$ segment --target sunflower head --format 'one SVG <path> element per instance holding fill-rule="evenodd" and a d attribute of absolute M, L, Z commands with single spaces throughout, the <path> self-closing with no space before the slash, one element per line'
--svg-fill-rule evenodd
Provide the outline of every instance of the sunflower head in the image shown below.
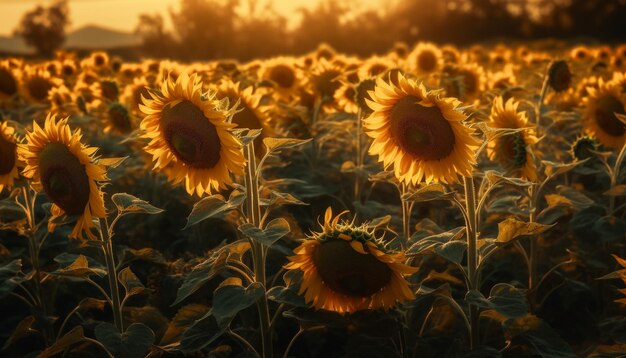
<path fill-rule="evenodd" d="M 468 117 L 458 109 L 460 102 L 455 98 L 440 98 L 439 92 L 426 90 L 424 86 L 400 75 L 398 79 L 399 85 L 390 84 L 379 78 L 373 91 L 368 92 L 373 100 L 365 99 L 373 112 L 364 121 L 364 130 L 373 140 L 369 153 L 377 156 L 386 168 L 392 166 L 399 181 L 409 184 L 416 184 L 422 181 L 448 183 L 457 181 L 457 175 L 470 176 L 475 163 L 474 150 L 479 144 L 472 134 L 472 130 L 462 123 Z"/>
<path fill-rule="evenodd" d="M 294 60 L 287 58 L 276 58 L 266 62 L 262 67 L 261 72 L 261 78 L 272 82 L 275 86 L 275 90 L 283 97 L 290 95 L 295 87 L 299 84 L 299 75 L 295 66 L 294 65 Z"/>
<path fill-rule="evenodd" d="M 586 110 L 583 122 L 587 133 L 598 139 L 600 143 L 609 148 L 617 149 L 621 149 L 626 142 L 626 125 L 623 121 L 623 117 L 626 113 L 626 96 L 620 87 L 616 82 L 612 81 L 605 82 L 600 78 L 597 88 L 591 87 L 587 88 L 588 97 L 585 98 L 586 106 Z"/>
<path fill-rule="evenodd" d="M 418 74 L 429 74 L 438 71 L 442 65 L 442 53 L 436 45 L 429 43 L 418 43 L 417 45 L 409 55 L 407 61 L 409 69 Z"/>
<path fill-rule="evenodd" d="M 575 140 L 572 144 L 570 151 L 572 157 L 579 161 L 580 161 L 595 157 L 594 151 L 598 151 L 598 142 L 594 138 L 587 136 L 581 136 Z"/>
<path fill-rule="evenodd" d="M 409 52 L 409 48 L 407 44 L 403 42 L 396 42 L 393 47 L 392 49 L 392 53 L 398 58 L 402 59 L 406 57 L 407 56 Z"/>
<path fill-rule="evenodd" d="M 18 164 L 17 145 L 18 141 L 15 135 L 14 127 L 9 126 L 7 121 L 4 121 L 0 123 L 0 193 L 2 193 L 3 189 L 11 189 L 15 179 L 19 177 L 18 170 Z"/>
<path fill-rule="evenodd" d="M 26 142 L 18 147 L 19 158 L 25 163 L 24 176 L 33 180 L 35 185 L 42 188 L 52 203 L 52 217 L 49 222 L 49 231 L 55 228 L 54 218 L 65 215 L 78 217 L 70 238 L 84 238 L 85 233 L 89 239 L 97 239 L 90 229 L 94 226 L 93 219 L 106 217 L 103 198 L 99 183 L 107 179 L 104 167 L 98 164 L 97 160 L 93 155 L 98 148 L 87 147 L 81 143 L 82 134 L 78 129 L 72 132 L 67 122 L 67 118 L 57 121 L 54 115 L 48 115 L 42 128 L 33 121 L 33 130 L 26 133 Z"/>
<path fill-rule="evenodd" d="M 61 67 L 60 73 L 62 77 L 66 77 L 68 78 L 72 77 L 76 75 L 76 65 L 73 60 L 64 60 Z"/>
<path fill-rule="evenodd" d="M 570 52 L 570 56 L 576 61 L 582 62 L 587 61 L 590 59 L 590 54 L 588 49 L 584 46 L 575 46 Z"/>
<path fill-rule="evenodd" d="M 352 223 L 339 220 L 345 212 L 333 217 L 332 211 L 329 207 L 326 212 L 322 232 L 315 232 L 293 251 L 296 255 L 289 257 L 290 262 L 285 267 L 291 270 L 302 270 L 303 276 L 299 293 L 304 294 L 305 300 L 317 308 L 345 314 L 368 309 L 381 309 L 388 310 L 401 302 L 413 299 L 414 295 L 404 277 L 413 273 L 418 269 L 405 264 L 405 255 L 401 252 L 393 252 L 387 249 L 381 240 L 377 239 L 372 231 L 365 226 L 356 226 Z"/>
<path fill-rule="evenodd" d="M 48 99 L 48 92 L 52 89 L 61 85 L 62 81 L 50 75 L 46 70 L 31 68 L 25 71 L 22 81 L 22 93 L 26 99 L 34 103 L 45 103 Z"/>
<path fill-rule="evenodd" d="M 324 102 L 333 99 L 335 93 L 341 86 L 340 78 L 342 77 L 343 70 L 322 58 L 311 71 L 309 81 L 318 98 L 319 98 Z"/>
<path fill-rule="evenodd" d="M 109 64 L 109 57 L 107 53 L 103 51 L 96 51 L 91 54 L 89 58 L 89 65 L 93 68 L 97 70 L 100 70 L 106 68 Z"/>
<path fill-rule="evenodd" d="M 104 79 L 99 82 L 100 90 L 102 98 L 108 101 L 117 101 L 120 93 L 119 87 L 116 80 L 110 79 Z"/>
<path fill-rule="evenodd" d="M 12 68 L 7 61 L 0 61 L 0 99 L 6 98 L 10 98 L 14 96 L 18 93 L 19 87 L 19 83 L 18 71 Z"/>
<path fill-rule="evenodd" d="M 566 90 L 570 87 L 572 80 L 572 74 L 566 61 L 562 60 L 557 61 L 553 61 L 550 65 L 548 69 L 548 84 L 553 90 L 557 92 L 561 92 Z"/>
<path fill-rule="evenodd" d="M 133 128 L 131 119 L 129 111 L 127 107 L 117 102 L 113 102 L 108 106 L 107 111 L 108 122 L 106 127 L 104 129 L 105 132 L 113 131 L 121 134 L 125 134 L 131 132 Z"/>
<path fill-rule="evenodd" d="M 490 159 L 497 161 L 507 172 L 507 174 L 516 176 L 533 181 L 537 181 L 537 173 L 534 155 L 530 149 L 530 145 L 535 144 L 537 140 L 534 129 L 528 127 L 528 120 L 525 112 L 518 110 L 519 103 L 515 101 L 511 98 L 505 102 L 500 95 L 494 99 L 489 120 L 489 125 L 493 128 L 518 130 L 515 132 L 498 137 L 488 143 L 487 151 Z"/>
<path fill-rule="evenodd" d="M 150 140 L 145 149 L 153 158 L 155 170 L 164 171 L 173 183 L 178 183 L 184 180 L 188 194 L 201 196 L 224 188 L 233 182 L 229 174 L 243 175 L 244 158 L 241 142 L 229 131 L 237 125 L 228 121 L 234 114 L 235 108 L 224 108 L 223 102 L 217 100 L 214 92 L 202 93 L 202 82 L 196 74 L 190 76 L 184 72 L 174 81 L 168 79 L 163 82 L 160 91 L 151 91 L 151 98 L 143 98 L 143 103 L 140 107 L 145 116 L 141 123 L 141 127 L 145 132 L 144 137 Z"/>
<path fill-rule="evenodd" d="M 364 117 L 368 116 L 371 112 L 371 108 L 367 104 L 366 100 L 371 100 L 369 93 L 375 89 L 376 84 L 376 80 L 372 78 L 368 78 L 359 82 L 354 88 L 355 102 L 358 108 L 361 112 Z"/>

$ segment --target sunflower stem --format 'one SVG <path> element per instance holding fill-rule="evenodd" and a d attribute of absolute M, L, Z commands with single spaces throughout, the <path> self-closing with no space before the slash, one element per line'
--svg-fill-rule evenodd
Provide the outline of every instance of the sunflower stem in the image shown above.
<path fill-rule="evenodd" d="M 30 186 L 23 186 L 22 191 L 23 197 L 25 202 L 23 208 L 26 209 L 25 215 L 26 213 L 28 228 L 28 247 L 32 268 L 35 273 L 33 277 L 35 288 L 36 299 L 35 302 L 45 318 L 47 318 L 49 311 L 43 293 L 41 268 L 39 258 L 39 251 L 36 239 L 36 235 L 35 212 L 34 207 L 35 195 L 31 194 Z M 47 347 L 50 342 L 48 341 L 52 336 L 51 328 L 46 319 L 46 321 L 42 323 L 43 329 L 42 333 Z"/>
<path fill-rule="evenodd" d="M 528 283 L 529 291 L 532 292 L 535 288 L 536 284 L 537 270 L 537 263 L 538 249 L 535 237 L 530 237 L 529 250 L 529 256 L 528 260 L 529 264 L 529 272 Z M 535 186 L 536 185 L 532 184 L 529 189 L 530 202 L 529 213 L 529 222 L 533 224 L 536 220 L 537 202 L 538 191 L 535 190 Z"/>
<path fill-rule="evenodd" d="M 406 184 L 401 183 L 400 195 L 402 211 L 403 227 L 403 237 L 404 241 L 403 243 L 405 247 L 410 241 L 411 229 L 411 223 L 410 225 L 412 207 L 410 202 L 406 201 L 402 199 L 407 192 L 408 189 Z"/>
<path fill-rule="evenodd" d="M 359 174 L 363 164 L 362 151 L 362 138 L 361 134 L 362 130 L 362 112 L 359 107 L 357 114 L 356 139 L 356 155 L 355 168 L 356 166 L 355 177 L 354 200 L 361 203 L 361 178 Z"/>
<path fill-rule="evenodd" d="M 541 113 L 544 101 L 548 88 L 549 76 L 548 71 L 547 69 L 544 75 L 540 96 L 537 103 L 536 107 L 535 118 L 535 122 L 537 127 L 537 131 L 539 132 L 541 128 Z"/>
<path fill-rule="evenodd" d="M 109 232 L 108 224 L 105 217 L 98 219 L 100 227 L 101 239 L 103 246 L 103 251 L 107 268 L 107 275 L 109 282 L 114 322 L 116 327 L 120 333 L 124 333 L 123 319 L 119 289 L 117 278 L 117 272 L 113 250 L 112 242 L 112 238 Z"/>
<path fill-rule="evenodd" d="M 611 179 L 610 185 L 610 189 L 613 189 L 617 184 L 619 176 L 620 169 L 622 165 L 623 161 L 626 156 L 626 143 L 622 148 L 617 158 L 611 174 L 610 181 Z M 608 211 L 609 216 L 613 216 L 614 212 L 616 196 L 611 194 L 609 204 L 609 213 Z"/>
<path fill-rule="evenodd" d="M 469 290 L 478 290 L 477 277 L 477 269 L 478 263 L 477 256 L 476 208 L 475 191 L 473 177 L 464 177 L 464 183 L 466 207 L 468 221 L 466 226 L 467 244 L 468 272 Z M 476 305 L 469 304 L 469 317 L 471 330 L 470 349 L 476 349 L 479 343 L 479 309 Z"/>
<path fill-rule="evenodd" d="M 246 205 L 248 217 L 248 221 L 255 226 L 261 229 L 261 218 L 260 199 L 256 161 L 254 150 L 254 141 L 245 146 L 244 150 L 247 161 L 247 170 L 245 174 L 245 181 L 247 193 L 246 200 Z M 264 358 L 269 358 L 273 357 L 272 341 L 272 333 L 270 327 L 270 318 L 268 302 L 266 293 L 257 301 L 262 342 L 262 350 Z M 267 293 L 265 263 L 266 259 L 265 251 L 261 243 L 251 240 L 253 260 L 254 277 L 255 281 L 263 285 L 265 292 Z"/>

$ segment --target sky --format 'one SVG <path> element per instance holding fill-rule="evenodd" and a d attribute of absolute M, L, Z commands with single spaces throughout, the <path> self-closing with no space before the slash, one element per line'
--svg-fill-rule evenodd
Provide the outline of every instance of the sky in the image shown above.
<path fill-rule="evenodd" d="M 161 13 L 165 19 L 169 19 L 169 8 L 177 9 L 178 0 L 69 0 L 71 21 L 70 31 L 84 26 L 93 24 L 112 29 L 128 32 L 132 32 L 136 27 L 139 15 L 143 13 Z M 0 0 L 0 35 L 6 36 L 11 34 L 18 24 L 24 13 L 39 4 L 48 5 L 52 0 Z M 292 26 L 297 22 L 297 10 L 302 7 L 313 8 L 319 0 L 273 0 L 274 8 L 282 15 L 294 19 Z M 384 0 L 359 0 L 354 2 L 361 7 L 371 7 L 378 3 L 384 2 Z M 240 2 L 246 4 L 246 0 Z"/>

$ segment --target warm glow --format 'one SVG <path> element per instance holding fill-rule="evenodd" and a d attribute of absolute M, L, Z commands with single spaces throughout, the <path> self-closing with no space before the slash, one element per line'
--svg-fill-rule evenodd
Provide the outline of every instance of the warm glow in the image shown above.
<path fill-rule="evenodd" d="M 95 25 L 127 32 L 133 32 L 138 22 L 138 16 L 145 13 L 150 14 L 158 13 L 163 15 L 169 27 L 169 9 L 178 9 L 179 0 L 69 0 L 71 25 L 71 30 L 79 29 L 87 25 Z M 0 21 L 0 35 L 10 35 L 16 27 L 24 13 L 39 4 L 48 5 L 53 2 L 49 0 L 0 0 L 0 13 L 2 13 L 2 21 Z M 299 20 L 298 8 L 313 8 L 320 0 L 270 0 L 279 14 L 289 18 L 292 26 Z M 356 8 L 366 9 L 382 2 L 381 0 L 360 0 L 355 2 Z M 247 11 L 247 1 L 242 1 L 240 6 L 243 12 Z M 267 0 L 258 2 L 257 8 L 262 9 Z"/>

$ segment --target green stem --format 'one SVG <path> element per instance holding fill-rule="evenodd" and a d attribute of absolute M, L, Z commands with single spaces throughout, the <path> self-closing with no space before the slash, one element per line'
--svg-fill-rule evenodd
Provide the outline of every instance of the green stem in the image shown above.
<path fill-rule="evenodd" d="M 356 202 L 361 202 L 361 179 L 359 174 L 363 164 L 362 157 L 362 134 L 361 136 L 362 128 L 362 112 L 360 108 L 357 113 L 356 138 L 356 158 L 355 165 L 356 169 L 355 174 L 355 179 L 354 198 Z"/>
<path fill-rule="evenodd" d="M 611 183 L 610 187 L 611 189 L 615 187 L 618 181 L 619 174 L 621 166 L 626 155 L 626 143 L 622 148 L 616 160 L 616 162 L 611 174 Z M 609 216 L 613 216 L 614 212 L 616 196 L 611 194 L 609 205 Z"/>
<path fill-rule="evenodd" d="M 547 69 L 545 73 L 539 99 L 538 98 L 538 102 L 536 106 L 535 119 L 535 123 L 537 127 L 537 128 L 538 133 L 541 128 L 540 123 L 541 125 L 541 113 L 544 100 L 546 93 L 547 93 L 549 77 Z"/>
<path fill-rule="evenodd" d="M 260 225 L 261 221 L 260 201 L 255 153 L 254 152 L 254 142 L 247 144 L 244 150 L 248 162 L 245 177 L 246 191 L 247 189 L 246 203 L 249 222 L 255 226 L 261 229 Z M 272 333 L 270 327 L 270 317 L 267 296 L 264 294 L 257 303 L 260 323 L 260 328 L 262 339 L 262 350 L 264 358 L 269 358 L 273 357 L 272 339 Z M 261 283 L 266 291 L 265 251 L 261 243 L 251 240 L 255 281 Z"/>
<path fill-rule="evenodd" d="M 107 269 L 107 276 L 109 281 L 110 291 L 110 296 L 112 303 L 112 307 L 114 318 L 114 323 L 118 330 L 122 333 L 124 332 L 123 319 L 119 290 L 117 279 L 117 273 L 111 237 L 109 234 L 108 224 L 105 217 L 98 220 L 100 225 L 101 237 L 103 244 L 103 248 Z"/>
<path fill-rule="evenodd" d="M 464 177 L 464 184 L 467 216 L 468 220 L 466 227 L 467 241 L 468 272 L 469 290 L 478 290 L 477 277 L 477 269 L 478 263 L 477 256 L 476 208 L 475 191 L 473 177 Z M 471 330 L 470 349 L 476 349 L 479 343 L 479 307 L 469 304 L 469 317 Z"/>
<path fill-rule="evenodd" d="M 401 182 L 401 188 L 400 192 L 401 202 L 402 213 L 403 225 L 403 235 L 404 243 L 405 247 L 407 245 L 410 239 L 411 231 L 411 223 L 410 225 L 411 217 L 411 203 L 407 201 L 402 200 L 402 198 L 407 191 L 407 185 Z"/>
<path fill-rule="evenodd" d="M 31 192 L 29 187 L 25 186 L 21 188 L 23 196 L 25 202 L 24 205 L 26 212 L 28 227 L 28 247 L 32 268 L 36 274 L 33 277 L 35 286 L 36 302 L 44 317 L 47 317 L 49 313 L 42 287 L 42 278 L 38 246 L 36 240 L 36 235 L 35 212 L 34 207 L 35 195 L 31 196 Z M 42 324 L 43 328 L 43 335 L 47 346 L 50 342 L 49 341 L 53 334 L 47 320 Z"/>
<path fill-rule="evenodd" d="M 537 259 L 538 254 L 537 239 L 534 237 L 530 237 L 529 254 L 529 274 L 528 281 L 529 291 L 533 291 L 536 285 L 537 269 L 538 260 Z M 537 202 L 537 195 L 538 191 L 535 191 L 535 186 L 531 185 L 529 189 L 530 203 L 529 212 L 529 222 L 533 224 L 536 220 Z"/>

